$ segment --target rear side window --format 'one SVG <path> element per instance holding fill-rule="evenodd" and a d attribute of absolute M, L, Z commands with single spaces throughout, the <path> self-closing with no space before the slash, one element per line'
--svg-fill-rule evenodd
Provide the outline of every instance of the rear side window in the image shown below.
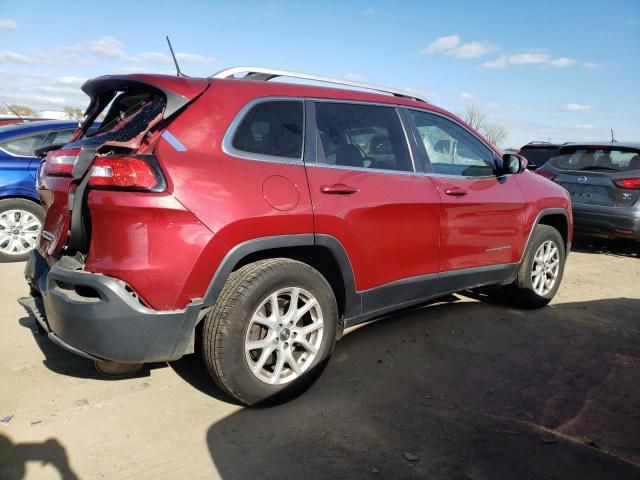
<path fill-rule="evenodd" d="M 34 156 L 34 151 L 41 146 L 48 133 L 41 133 L 16 139 L 0 144 L 0 148 L 13 155 L 26 156 Z"/>
<path fill-rule="evenodd" d="M 298 159 L 302 158 L 303 130 L 303 106 L 301 101 L 275 100 L 261 102 L 252 107 L 242 120 L 235 132 L 232 143 L 233 148 L 239 151 L 266 156 Z"/>
<path fill-rule="evenodd" d="M 440 174 L 470 177 L 490 176 L 494 174 L 494 157 L 493 152 L 474 136 L 459 125 L 440 116 L 420 111 L 411 110 L 410 112 L 418 132 L 423 143 L 433 171 Z"/>
<path fill-rule="evenodd" d="M 413 171 L 413 167 L 402 127 L 395 108 L 369 105 L 323 102 L 317 102 L 315 108 L 318 133 L 317 152 L 318 162 L 347 167 L 402 171 Z"/>

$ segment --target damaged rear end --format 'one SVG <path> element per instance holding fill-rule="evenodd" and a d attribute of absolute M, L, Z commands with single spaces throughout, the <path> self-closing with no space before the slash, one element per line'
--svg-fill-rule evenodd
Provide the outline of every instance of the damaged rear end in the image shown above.
<path fill-rule="evenodd" d="M 40 309 L 36 317 L 54 342 L 89 358 L 130 363 L 171 360 L 180 357 L 188 349 L 201 306 L 185 279 L 214 234 L 173 197 L 171 179 L 154 153 L 155 146 L 162 137 L 171 138 L 168 129 L 172 121 L 208 88 L 209 80 L 153 75 L 100 76 L 81 87 L 91 97 L 86 119 L 75 133 L 70 144 L 48 153 L 40 168 L 38 190 L 47 213 L 38 249 L 29 260 L 25 272 L 34 294 L 29 306 Z M 176 237 L 190 239 L 177 259 L 169 239 Z M 97 118 L 103 123 L 94 133 L 87 133 Z"/>

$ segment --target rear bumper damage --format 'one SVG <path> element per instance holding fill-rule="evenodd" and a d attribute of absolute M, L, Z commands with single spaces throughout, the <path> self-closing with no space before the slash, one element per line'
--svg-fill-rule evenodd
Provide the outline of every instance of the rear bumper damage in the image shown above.
<path fill-rule="evenodd" d="M 28 282 L 42 293 L 42 297 L 31 297 L 22 302 L 25 307 L 33 312 L 36 319 L 47 332 L 51 340 L 70 351 L 88 358 L 126 363 L 137 363 L 171 361 L 193 351 L 194 330 L 202 308 L 201 300 L 193 301 L 184 309 L 164 311 L 153 310 L 143 305 L 129 287 L 120 280 L 104 275 L 75 270 L 62 262 L 55 263 L 50 269 L 43 267 L 38 252 L 33 252 L 25 271 Z"/>

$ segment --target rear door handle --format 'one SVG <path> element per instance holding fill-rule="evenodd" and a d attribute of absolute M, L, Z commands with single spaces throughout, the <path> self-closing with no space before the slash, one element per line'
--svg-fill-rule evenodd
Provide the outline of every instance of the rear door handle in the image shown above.
<path fill-rule="evenodd" d="M 457 187 L 451 187 L 453 188 L 448 188 L 443 191 L 446 195 L 459 197 L 467 195 L 468 191 L 464 189 Z"/>
<path fill-rule="evenodd" d="M 338 195 L 349 195 L 354 194 L 359 192 L 358 188 L 353 187 L 340 183 L 330 185 L 323 185 L 320 187 L 320 191 L 325 194 Z"/>

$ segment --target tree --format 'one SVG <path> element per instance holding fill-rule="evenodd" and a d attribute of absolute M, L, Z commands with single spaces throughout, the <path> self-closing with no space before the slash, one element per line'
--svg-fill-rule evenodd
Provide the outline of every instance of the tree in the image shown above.
<path fill-rule="evenodd" d="M 487 122 L 485 114 L 476 105 L 470 104 L 462 115 L 463 120 L 473 128 L 479 132 L 490 142 L 496 145 L 504 141 L 508 132 L 506 130 L 503 126 Z"/>
<path fill-rule="evenodd" d="M 69 106 L 64 106 L 63 109 L 68 119 L 79 119 L 83 118 L 84 114 L 82 110 L 78 108 Z"/>
<path fill-rule="evenodd" d="M 15 104 L 11 104 L 10 109 L 11 113 L 16 113 L 20 116 L 27 117 L 35 117 L 35 111 L 31 108 L 27 106 L 23 105 Z"/>

